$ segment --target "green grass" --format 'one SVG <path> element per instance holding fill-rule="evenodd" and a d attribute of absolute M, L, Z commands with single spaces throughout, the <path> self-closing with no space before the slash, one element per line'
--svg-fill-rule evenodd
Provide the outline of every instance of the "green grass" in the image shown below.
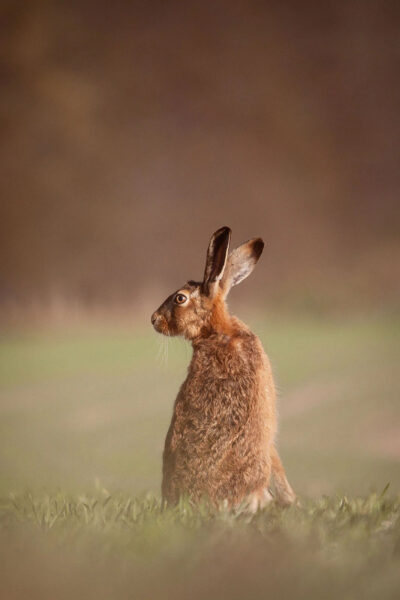
<path fill-rule="evenodd" d="M 253 318 L 252 327 L 260 335 L 273 364 L 279 391 L 280 427 L 278 445 L 291 483 L 301 498 L 301 506 L 284 511 L 272 506 L 251 520 L 247 515 L 212 514 L 204 507 L 197 511 L 184 503 L 175 510 L 161 511 L 159 497 L 162 447 L 170 419 L 173 401 L 190 359 L 190 347 L 180 340 L 170 340 L 167 362 L 165 340 L 144 327 L 83 329 L 78 330 L 5 334 L 0 338 L 0 598 L 136 598 L 141 599 L 174 598 L 397 598 L 400 585 L 400 535 L 399 504 L 400 477 L 399 322 L 385 317 L 330 318 L 272 314 L 268 319 Z M 380 496 L 389 481 L 389 491 Z"/>
<path fill-rule="evenodd" d="M 159 497 L 149 496 L 140 499 L 124 494 L 111 495 L 100 491 L 91 495 L 72 496 L 61 493 L 18 494 L 2 498 L 0 505 L 0 560 L 2 575 L 0 582 L 0 598 L 152 598 L 236 599 L 259 598 L 398 598 L 400 579 L 400 499 L 386 498 L 385 493 L 351 500 L 345 497 L 323 498 L 317 501 L 303 500 L 302 505 L 283 510 L 272 505 L 252 518 L 244 513 L 233 515 L 227 512 L 211 513 L 205 505 L 195 509 L 183 501 L 176 509 L 161 510 Z"/>
<path fill-rule="evenodd" d="M 190 359 L 190 346 L 181 340 L 169 340 L 169 361 L 164 362 L 160 346 L 168 341 L 147 329 L 105 329 L 11 335 L 0 337 L 0 491 L 61 487 L 68 492 L 92 489 L 97 478 L 109 489 L 119 489 L 135 494 L 159 490 L 162 446 L 169 423 L 174 399 Z M 279 402 L 280 426 L 278 445 L 293 484 L 301 494 L 337 493 L 366 494 L 372 490 L 381 489 L 390 480 L 394 489 L 400 489 L 400 446 L 397 433 L 400 427 L 399 382 L 397 375 L 399 352 L 397 323 L 383 318 L 330 319 L 273 315 L 262 321 L 254 320 L 253 327 L 260 335 L 272 361 L 280 394 Z"/>

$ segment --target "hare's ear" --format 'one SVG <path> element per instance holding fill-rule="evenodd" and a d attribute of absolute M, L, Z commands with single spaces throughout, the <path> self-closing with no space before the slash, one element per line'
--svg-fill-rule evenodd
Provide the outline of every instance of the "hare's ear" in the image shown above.
<path fill-rule="evenodd" d="M 226 263 L 229 246 L 231 231 L 229 227 L 222 227 L 213 234 L 208 247 L 206 263 L 202 288 L 203 293 L 207 295 L 214 295 L 218 283 L 223 275 Z"/>
<path fill-rule="evenodd" d="M 264 241 L 260 238 L 254 238 L 241 245 L 231 252 L 227 260 L 226 266 L 220 285 L 225 296 L 228 294 L 229 290 L 250 275 L 254 268 L 264 248 Z"/>

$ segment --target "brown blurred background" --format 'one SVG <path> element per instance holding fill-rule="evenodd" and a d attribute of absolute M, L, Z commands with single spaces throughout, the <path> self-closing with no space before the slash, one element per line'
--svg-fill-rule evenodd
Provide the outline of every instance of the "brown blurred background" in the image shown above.
<path fill-rule="evenodd" d="M 260 234 L 268 244 L 256 281 L 237 291 L 239 299 L 308 307 L 333 306 L 357 308 L 394 307 L 399 300 L 399 205 L 400 5 L 397 1 L 299 2 L 124 2 L 100 3 L 92 1 L 4 0 L 1 4 L 0 106 L 1 126 L 0 304 L 5 314 L 17 306 L 22 312 L 38 306 L 45 312 L 58 303 L 115 308 L 156 305 L 186 278 L 201 277 L 207 240 L 213 230 L 227 223 L 234 230 L 233 244 Z"/>

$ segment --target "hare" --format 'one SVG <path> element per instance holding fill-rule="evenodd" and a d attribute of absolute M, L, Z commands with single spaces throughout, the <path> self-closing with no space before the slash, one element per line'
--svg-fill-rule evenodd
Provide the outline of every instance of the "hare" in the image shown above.
<path fill-rule="evenodd" d="M 275 445 L 277 425 L 274 382 L 269 361 L 257 336 L 240 320 L 229 314 L 225 300 L 230 289 L 246 278 L 253 270 L 265 245 L 260 238 L 251 239 L 228 254 L 231 232 L 228 227 L 222 227 L 212 235 L 208 248 L 203 282 L 189 281 L 166 299 L 164 303 L 152 314 L 151 321 L 156 331 L 169 336 L 181 335 L 192 342 L 193 353 L 187 377 L 180 389 L 174 405 L 172 421 L 167 434 L 163 456 L 162 497 L 167 504 L 176 504 L 181 494 L 196 502 L 204 498 L 217 506 L 225 505 L 233 509 L 243 505 L 253 512 L 265 506 L 272 498 L 269 487 L 273 475 L 276 500 L 284 506 L 295 501 L 295 495 L 287 479 Z"/>

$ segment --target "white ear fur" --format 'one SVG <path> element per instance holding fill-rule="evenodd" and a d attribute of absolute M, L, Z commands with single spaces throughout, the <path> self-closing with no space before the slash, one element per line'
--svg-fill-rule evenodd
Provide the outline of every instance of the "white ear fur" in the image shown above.
<path fill-rule="evenodd" d="M 251 274 L 264 248 L 264 241 L 260 238 L 254 238 L 241 245 L 232 251 L 228 257 L 222 279 L 220 284 L 224 294 L 226 296 L 231 288 L 232 287 L 238 284 Z"/>

